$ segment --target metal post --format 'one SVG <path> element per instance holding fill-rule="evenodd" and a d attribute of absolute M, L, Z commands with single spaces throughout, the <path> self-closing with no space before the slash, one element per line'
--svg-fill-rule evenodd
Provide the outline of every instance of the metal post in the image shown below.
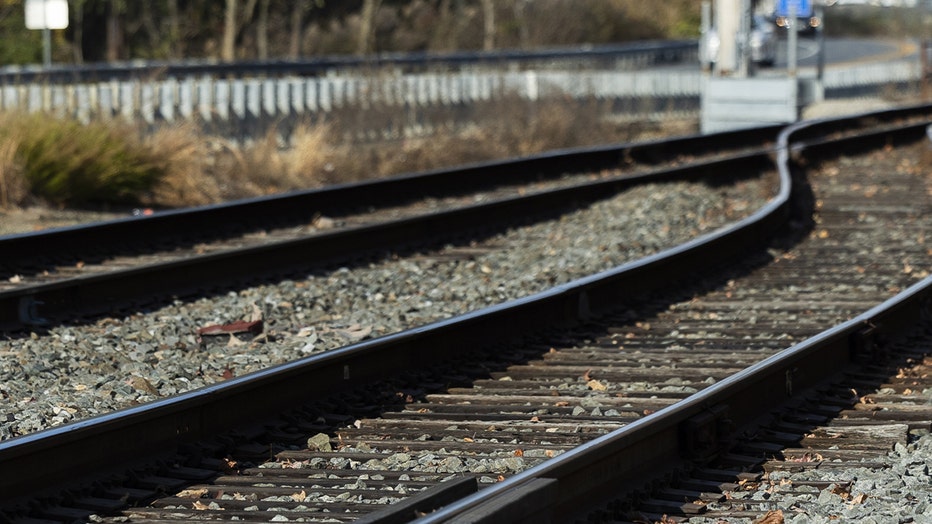
<path fill-rule="evenodd" d="M 921 39 L 920 52 L 920 58 L 922 71 L 921 78 L 921 96 L 923 100 L 929 99 L 930 91 L 929 79 L 930 75 L 930 56 L 929 49 L 932 42 L 926 38 Z"/>
<path fill-rule="evenodd" d="M 739 38 L 741 13 L 741 0 L 717 0 L 715 4 L 715 24 L 720 43 L 718 57 L 716 64 L 716 74 L 722 76 L 735 76 L 740 74 Z"/>
<path fill-rule="evenodd" d="M 708 40 L 712 24 L 711 19 L 711 0 L 703 0 L 701 6 L 701 28 L 700 55 L 703 74 L 709 74 L 711 71 L 711 67 L 714 57 L 710 57 L 710 50 Z"/>
<path fill-rule="evenodd" d="M 815 3 L 814 14 L 820 22 L 816 30 L 818 50 L 817 61 L 817 82 L 821 85 L 824 77 L 825 61 L 825 39 L 824 30 L 825 22 L 823 1 L 819 1 Z"/>
<path fill-rule="evenodd" d="M 921 95 L 923 100 L 928 100 L 930 96 L 930 87 L 929 83 L 930 67 L 930 62 L 929 49 L 932 42 L 928 36 L 928 32 L 926 29 L 926 22 L 927 18 L 932 12 L 927 13 L 926 10 L 932 8 L 932 2 L 925 0 L 919 14 L 921 22 L 920 27 L 920 58 L 922 66 L 921 89 Z"/>
<path fill-rule="evenodd" d="M 796 2 L 789 2 L 787 20 L 788 28 L 788 35 L 787 72 L 788 76 L 793 77 L 797 76 L 797 52 L 798 30 L 797 7 Z"/>
<path fill-rule="evenodd" d="M 738 76 L 744 78 L 751 76 L 752 71 L 751 66 L 751 48 L 750 44 L 751 22 L 751 4 L 749 0 L 741 0 L 739 7 L 740 11 L 737 52 L 738 69 Z"/>
<path fill-rule="evenodd" d="M 51 66 L 51 30 L 47 27 L 43 29 L 43 62 L 45 67 L 48 68 Z"/>

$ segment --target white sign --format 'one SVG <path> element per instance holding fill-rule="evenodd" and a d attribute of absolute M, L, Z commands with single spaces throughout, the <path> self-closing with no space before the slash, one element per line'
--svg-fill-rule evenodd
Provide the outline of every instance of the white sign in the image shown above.
<path fill-rule="evenodd" d="M 68 16 L 68 5 L 67 0 L 26 0 L 25 5 L 25 23 L 27 29 L 41 30 L 48 29 L 63 29 L 67 28 L 69 23 Z"/>

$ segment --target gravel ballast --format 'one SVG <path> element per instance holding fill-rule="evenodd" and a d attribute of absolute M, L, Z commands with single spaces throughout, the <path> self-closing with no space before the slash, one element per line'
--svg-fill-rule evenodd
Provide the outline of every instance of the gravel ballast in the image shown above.
<path fill-rule="evenodd" d="M 913 440 L 907 444 L 899 444 L 882 459 L 870 458 L 871 467 L 859 467 L 811 469 L 799 472 L 775 472 L 768 475 L 757 490 L 730 492 L 728 497 L 745 502 L 763 513 L 770 513 L 771 519 L 766 523 L 809 524 L 828 524 L 834 522 L 852 522 L 878 524 L 889 523 L 932 523 L 932 436 L 927 431 L 913 434 Z M 689 524 L 716 524 L 722 521 L 718 518 L 696 517 L 688 520 Z M 757 518 L 739 518 L 729 518 L 728 523 L 747 524 L 763 522 Z M 932 401 L 932 392 L 927 391 L 923 396 Z M 707 506 L 710 511 L 717 510 L 717 503 Z"/>
<path fill-rule="evenodd" d="M 302 357 L 450 317 L 528 295 L 669 248 L 758 210 L 771 193 L 774 179 L 770 176 L 721 187 L 682 182 L 640 186 L 553 221 L 517 228 L 476 243 L 475 247 L 489 246 L 488 251 L 468 257 L 443 255 L 458 250 L 453 246 L 405 257 L 395 256 L 357 266 L 315 272 L 305 277 L 251 287 L 216 297 L 174 303 L 158 309 L 121 318 L 105 318 L 88 325 L 54 327 L 46 333 L 0 341 L 0 395 L 5 405 L 0 422 L 0 441 L 168 396 Z M 264 330 L 259 336 L 245 340 L 231 336 L 198 338 L 198 328 L 248 319 L 263 319 Z"/>

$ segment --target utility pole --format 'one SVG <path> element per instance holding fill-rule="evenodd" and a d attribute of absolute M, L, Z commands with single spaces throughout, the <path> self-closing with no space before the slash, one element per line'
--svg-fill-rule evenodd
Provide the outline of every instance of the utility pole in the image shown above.
<path fill-rule="evenodd" d="M 706 77 L 711 71 L 711 66 L 715 58 L 710 56 L 710 50 L 709 39 L 712 28 L 712 7 L 711 0 L 703 0 L 701 6 L 701 21 L 700 54 L 702 71 Z"/>
<path fill-rule="evenodd" d="M 798 57 L 798 6 L 796 2 L 788 2 L 787 26 L 788 34 L 787 40 L 788 44 L 787 63 L 787 72 L 788 76 L 793 77 L 797 75 Z"/>
<path fill-rule="evenodd" d="M 716 76 L 724 76 L 742 78 L 749 76 L 750 48 L 749 42 L 750 36 L 750 0 L 717 0 L 715 4 L 714 23 L 720 43 L 718 57 L 715 70 Z"/>
<path fill-rule="evenodd" d="M 825 61 L 825 36 L 824 29 L 825 25 L 824 8 L 824 0 L 818 0 L 814 7 L 814 16 L 819 20 L 819 24 L 816 28 L 816 39 L 818 51 L 817 58 L 817 64 L 814 99 L 813 101 L 820 101 L 824 100 L 824 83 Z"/>
<path fill-rule="evenodd" d="M 739 11 L 740 0 L 717 0 L 715 6 L 714 21 L 719 40 L 719 49 L 717 59 L 715 63 L 715 76 L 734 76 L 738 69 L 738 41 L 737 36 L 739 28 Z"/>

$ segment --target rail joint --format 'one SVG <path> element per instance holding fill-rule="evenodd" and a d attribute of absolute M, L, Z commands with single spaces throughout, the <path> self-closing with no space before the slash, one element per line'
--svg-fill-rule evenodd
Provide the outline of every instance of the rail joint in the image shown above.
<path fill-rule="evenodd" d="M 682 454 L 687 458 L 697 461 L 704 462 L 710 460 L 719 454 L 725 444 L 725 437 L 733 432 L 732 424 L 729 414 L 729 407 L 725 405 L 716 405 L 709 408 L 704 412 L 683 422 L 681 428 L 681 434 Z"/>
<path fill-rule="evenodd" d="M 25 326 L 44 326 L 49 324 L 49 321 L 39 315 L 38 310 L 39 306 L 44 305 L 43 301 L 36 300 L 33 296 L 25 296 L 20 298 L 18 308 L 18 314 L 19 322 Z"/>
<path fill-rule="evenodd" d="M 866 321 L 862 327 L 854 332 L 850 336 L 850 340 L 851 360 L 857 362 L 867 362 L 875 360 L 883 356 L 885 345 L 881 343 L 880 325 Z"/>

